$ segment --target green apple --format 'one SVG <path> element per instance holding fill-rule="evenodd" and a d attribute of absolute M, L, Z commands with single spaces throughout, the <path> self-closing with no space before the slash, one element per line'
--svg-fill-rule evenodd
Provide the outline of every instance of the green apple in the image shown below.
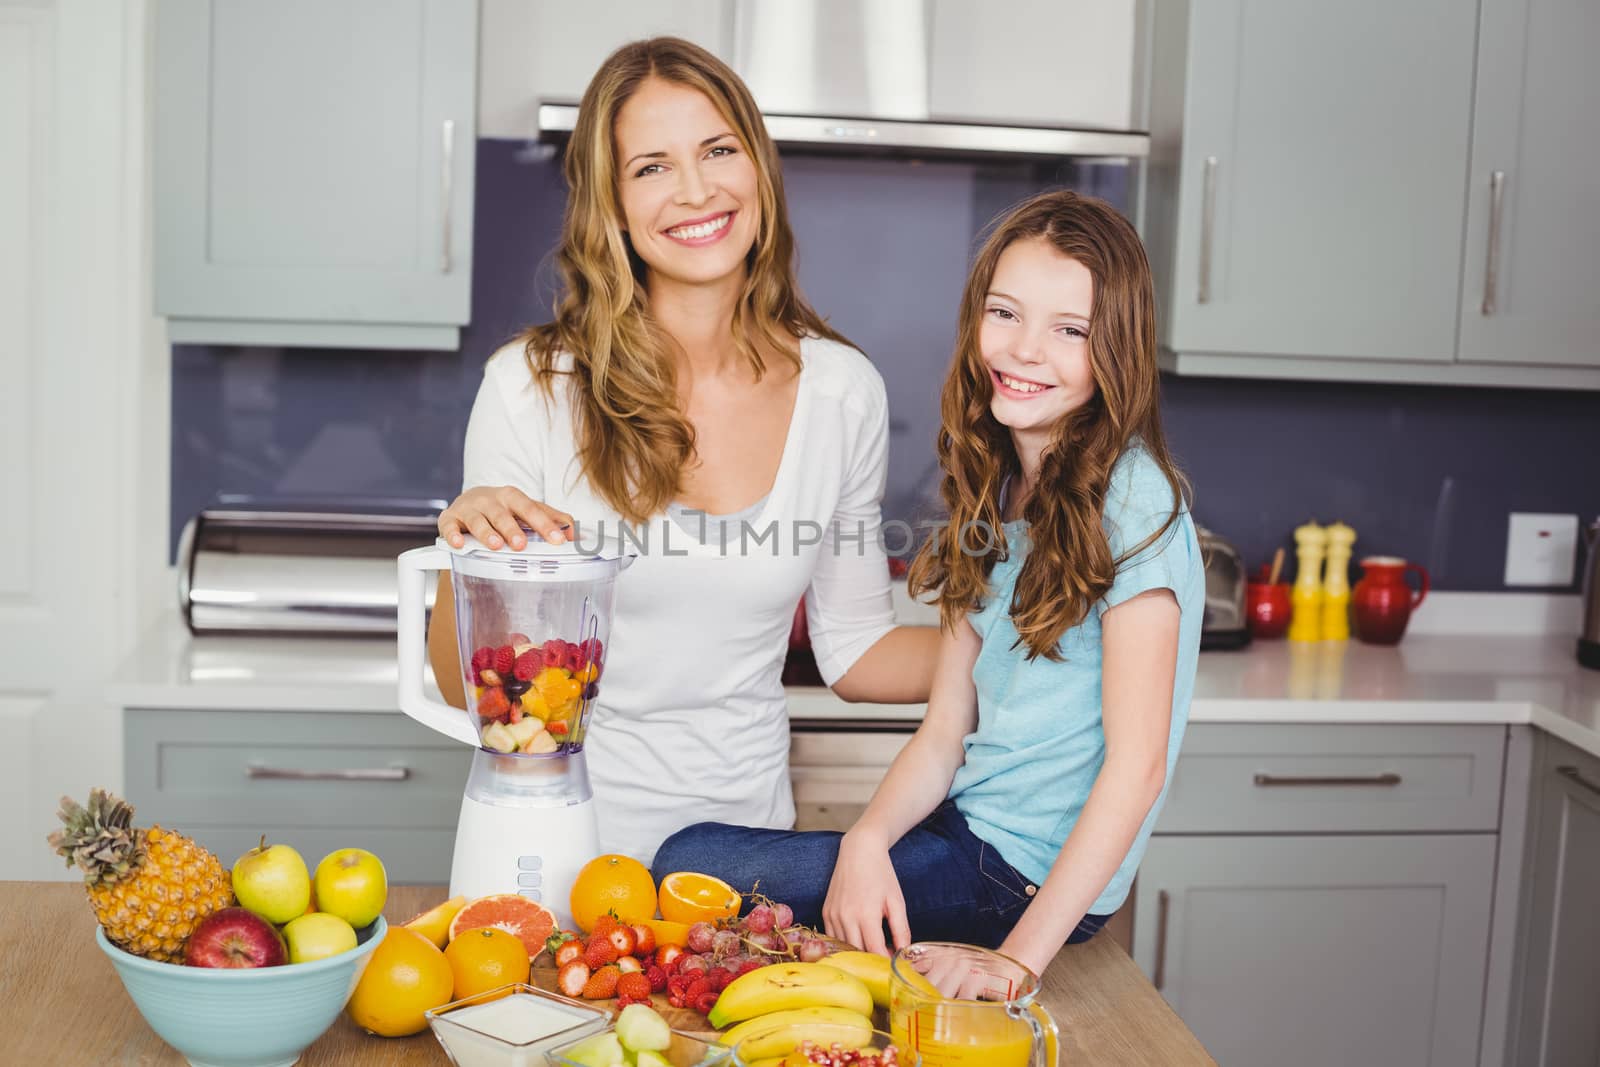
<path fill-rule="evenodd" d="M 587 1039 L 565 1050 L 562 1055 L 572 1063 L 590 1067 L 611 1067 L 627 1063 L 623 1047 L 615 1033 L 606 1032 Z"/>
<path fill-rule="evenodd" d="M 339 954 L 356 947 L 357 939 L 354 929 L 342 918 L 323 912 L 304 914 L 290 921 L 282 931 L 287 942 L 290 964 L 305 963 Z"/>
<path fill-rule="evenodd" d="M 315 891 L 320 911 L 343 919 L 354 928 L 359 929 L 373 922 L 382 911 L 387 899 L 387 884 L 385 868 L 379 858 L 370 852 L 359 848 L 344 848 L 330 853 L 319 862 L 315 874 Z"/>
<path fill-rule="evenodd" d="M 239 858 L 233 866 L 231 876 L 233 892 L 240 905 L 275 924 L 282 924 L 304 913 L 310 901 L 311 881 L 305 862 L 295 849 L 285 844 L 267 845 L 263 834 L 259 845 Z"/>

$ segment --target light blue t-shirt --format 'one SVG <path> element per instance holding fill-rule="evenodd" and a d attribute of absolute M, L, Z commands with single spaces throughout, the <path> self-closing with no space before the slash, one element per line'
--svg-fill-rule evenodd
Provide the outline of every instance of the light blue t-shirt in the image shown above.
<path fill-rule="evenodd" d="M 965 761 L 952 782 L 951 795 L 973 832 L 1033 883 L 1043 883 L 1081 812 L 1106 756 L 1101 701 L 1103 611 L 1141 593 L 1158 588 L 1172 589 L 1181 610 L 1181 619 L 1167 758 L 1168 783 L 1186 725 L 1194 685 L 1204 604 L 1204 569 L 1194 526 L 1186 510 L 1160 538 L 1118 567 L 1111 590 L 1059 642 L 1063 660 L 1028 659 L 1009 614 L 1015 583 L 1029 546 L 1026 522 L 1006 523 L 1009 558 L 996 564 L 990 576 L 990 597 L 968 618 L 983 643 L 972 672 L 978 701 L 978 729 L 964 739 Z M 1142 447 L 1132 447 L 1117 460 L 1109 483 L 1103 520 L 1113 560 L 1160 529 L 1173 510 L 1174 496 L 1158 465 Z M 1167 791 L 1163 789 L 1118 871 L 1088 911 L 1091 915 L 1112 913 L 1124 902 Z"/>

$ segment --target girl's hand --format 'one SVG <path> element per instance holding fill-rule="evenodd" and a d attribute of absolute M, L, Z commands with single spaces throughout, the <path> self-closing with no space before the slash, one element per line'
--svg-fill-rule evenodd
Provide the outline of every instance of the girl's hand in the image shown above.
<path fill-rule="evenodd" d="M 858 839 L 848 833 L 843 839 L 823 909 L 824 928 L 827 934 L 866 950 L 887 956 L 892 954 L 883 937 L 883 923 L 887 916 L 895 950 L 911 943 L 904 898 L 886 847 L 873 841 Z"/>
<path fill-rule="evenodd" d="M 573 523 L 572 516 L 531 499 L 514 486 L 477 487 L 464 491 L 438 518 L 439 533 L 455 548 L 464 546 L 464 535 L 469 533 L 493 551 L 507 545 L 517 552 L 527 547 L 523 526 L 533 530 L 549 543 L 560 544 L 567 540 Z"/>

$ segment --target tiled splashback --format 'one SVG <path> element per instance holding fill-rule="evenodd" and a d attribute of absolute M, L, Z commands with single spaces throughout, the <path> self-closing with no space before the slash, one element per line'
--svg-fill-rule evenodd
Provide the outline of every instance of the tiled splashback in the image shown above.
<path fill-rule="evenodd" d="M 1501 589 L 1508 511 L 1600 513 L 1600 394 L 1168 378 L 1163 386 L 1170 441 L 1196 488 L 1196 516 L 1258 564 L 1306 518 L 1343 519 L 1359 531 L 1357 554 L 1390 553 L 1426 563 L 1438 587 L 1462 590 Z M 547 318 L 555 280 L 551 257 L 564 194 L 556 162 L 518 142 L 482 141 L 479 146 L 472 319 L 457 353 L 176 346 L 173 355 L 173 531 L 219 492 L 291 496 L 452 497 L 460 486 L 462 435 L 485 357 L 524 325 Z M 1062 183 L 1124 203 L 1126 176 L 1119 166 L 1079 167 L 1051 172 L 1026 167 L 802 157 L 785 161 L 785 182 L 801 254 L 801 282 L 812 303 L 876 362 L 887 381 L 893 423 L 886 514 L 914 519 L 933 487 L 938 388 L 952 346 L 956 305 L 977 231 L 1007 205 L 1039 188 Z"/>

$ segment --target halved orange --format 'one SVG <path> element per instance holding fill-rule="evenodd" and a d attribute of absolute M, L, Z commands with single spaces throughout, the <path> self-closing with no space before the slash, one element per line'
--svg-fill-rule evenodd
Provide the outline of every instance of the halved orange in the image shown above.
<path fill-rule="evenodd" d="M 652 918 L 650 919 L 635 919 L 631 921 L 633 925 L 645 926 L 653 930 L 657 946 L 667 946 L 686 947 L 689 925 L 684 923 Z"/>
<path fill-rule="evenodd" d="M 518 937 L 527 950 L 530 960 L 536 958 L 545 948 L 545 942 L 558 926 L 555 915 L 543 905 L 517 894 L 498 894 L 478 898 L 463 906 L 450 923 L 448 936 L 452 941 L 468 930 L 490 927 L 504 930 Z"/>
<path fill-rule="evenodd" d="M 404 927 L 418 931 L 431 940 L 438 947 L 442 949 L 448 945 L 450 924 L 467 902 L 465 896 L 456 896 L 416 916 L 404 923 Z"/>
<path fill-rule="evenodd" d="M 741 905 L 741 895 L 726 883 L 712 876 L 693 872 L 676 872 L 663 877 L 659 891 L 659 908 L 663 917 L 669 921 L 690 924 L 698 921 L 715 922 L 737 916 Z"/>

